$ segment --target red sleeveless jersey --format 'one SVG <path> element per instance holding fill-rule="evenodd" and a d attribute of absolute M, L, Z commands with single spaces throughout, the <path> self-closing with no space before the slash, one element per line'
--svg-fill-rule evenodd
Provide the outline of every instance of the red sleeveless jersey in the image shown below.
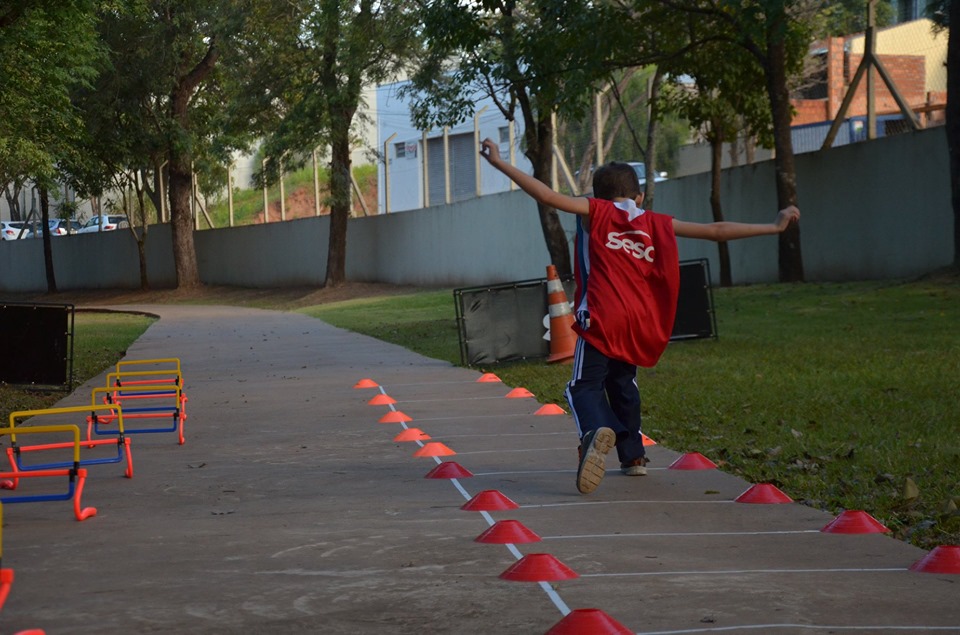
<path fill-rule="evenodd" d="M 679 269 L 678 250 L 671 217 L 637 208 L 632 201 L 614 202 L 590 198 L 589 232 L 585 230 L 578 217 L 576 252 L 576 323 L 574 328 L 580 336 L 608 357 L 643 367 L 653 367 L 668 344 L 675 318 L 679 288 Z"/>

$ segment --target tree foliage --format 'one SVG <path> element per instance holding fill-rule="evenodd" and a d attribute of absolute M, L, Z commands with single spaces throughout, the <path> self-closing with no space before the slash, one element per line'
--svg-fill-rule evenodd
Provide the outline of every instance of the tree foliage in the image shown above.
<path fill-rule="evenodd" d="M 824 4 L 818 13 L 818 35 L 839 36 L 865 32 L 867 25 L 866 0 L 840 0 Z M 876 27 L 881 28 L 892 24 L 896 16 L 894 7 L 891 0 L 877 0 L 876 5 Z"/>
<path fill-rule="evenodd" d="M 263 38 L 259 32 L 269 21 L 269 10 L 278 5 L 267 0 L 222 0 L 200 3 L 185 0 L 116 0 L 99 6 L 99 36 L 107 55 L 93 86 L 75 93 L 75 102 L 85 115 L 86 135 L 81 139 L 82 154 L 69 165 L 72 180 L 80 190 L 97 195 L 113 185 L 116 175 L 138 175 L 133 181 L 151 199 L 154 209 L 162 209 L 164 194 L 168 197 L 173 239 L 174 264 L 179 288 L 201 284 L 193 244 L 193 220 L 191 201 L 195 169 L 221 175 L 233 149 L 247 148 L 275 111 L 251 97 L 265 93 L 255 82 L 264 77 L 255 52 Z"/>
<path fill-rule="evenodd" d="M 95 75 L 94 64 L 98 55 L 92 0 L 64 0 L 43 2 L 15 2 L 0 11 L 0 181 L 7 183 L 30 179 L 35 183 L 49 187 L 55 177 L 58 163 L 74 150 L 80 124 L 70 98 L 72 89 L 89 83 Z"/>
<path fill-rule="evenodd" d="M 424 49 L 407 93 L 414 96 L 412 113 L 416 123 L 423 131 L 456 124 L 474 115 L 477 99 L 489 97 L 508 121 L 522 121 L 522 150 L 531 163 L 534 177 L 548 184 L 555 137 L 554 114 L 578 118 L 589 105 L 592 91 L 614 67 L 610 64 L 609 38 L 590 36 L 613 31 L 615 11 L 605 3 L 597 4 L 582 0 L 537 0 L 529 2 L 490 0 L 463 3 L 456 0 L 426 0 L 422 8 Z M 571 273 L 569 247 L 555 210 L 538 204 L 541 226 L 551 261 L 562 276 Z"/>
<path fill-rule="evenodd" d="M 393 76 L 407 62 L 414 39 L 414 15 L 409 0 L 361 0 L 354 2 L 343 0 L 304 1 L 289 3 L 289 11 L 266 53 L 272 65 L 283 66 L 284 72 L 276 76 L 270 91 L 281 105 L 282 117 L 266 139 L 264 153 L 271 160 L 270 169 L 262 178 L 269 180 L 283 177 L 278 168 L 281 156 L 288 167 L 302 164 L 319 147 L 330 147 L 330 193 L 331 222 L 325 285 L 334 286 L 345 282 L 347 220 L 351 209 L 351 164 L 352 130 L 362 112 L 362 91 L 366 85 L 383 81 Z"/>
<path fill-rule="evenodd" d="M 778 206 L 782 208 L 797 204 L 796 174 L 790 128 L 793 114 L 790 99 L 790 80 L 800 74 L 821 3 L 813 0 L 652 0 L 658 7 L 685 15 L 691 28 L 694 24 L 700 35 L 688 38 L 693 48 L 713 42 L 743 50 L 761 72 L 771 113 Z M 793 224 L 779 236 L 779 276 L 781 281 L 800 281 L 804 278 L 799 225 Z M 646 0 L 636 0 L 638 6 L 648 7 Z"/>

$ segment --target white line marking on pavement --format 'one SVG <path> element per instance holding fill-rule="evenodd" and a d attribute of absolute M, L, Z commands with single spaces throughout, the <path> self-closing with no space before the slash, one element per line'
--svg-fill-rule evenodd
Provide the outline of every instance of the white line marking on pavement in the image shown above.
<path fill-rule="evenodd" d="M 580 578 L 622 577 L 684 576 L 701 575 L 760 574 L 790 574 L 819 573 L 859 573 L 882 572 L 904 572 L 910 569 L 899 566 L 898 568 L 845 568 L 827 569 L 823 568 L 807 569 L 763 569 L 741 570 L 720 570 L 710 571 L 706 570 L 692 571 L 635 572 L 613 573 L 581 574 Z"/>
<path fill-rule="evenodd" d="M 936 631 L 942 631 L 957 632 L 957 626 L 878 625 L 864 626 L 849 626 L 810 624 L 775 623 L 767 624 L 743 625 L 686 629 L 663 631 L 638 631 L 635 635 L 682 635 L 698 633 L 713 633 L 748 630 L 754 630 L 767 631 L 771 629 L 801 629 L 833 632 L 838 631 L 865 631 L 871 633 L 878 633 L 888 631 L 905 631 L 909 632 Z"/>
<path fill-rule="evenodd" d="M 820 530 L 810 529 L 812 530 L 789 530 L 767 531 L 721 532 L 659 532 L 637 533 L 601 534 L 585 535 L 573 535 L 541 536 L 542 540 L 586 539 L 601 538 L 644 537 L 677 537 L 732 536 L 802 534 L 821 534 Z"/>
<path fill-rule="evenodd" d="M 525 453 L 549 451 L 568 451 L 569 447 L 564 447 L 562 448 L 537 448 L 521 449 L 505 450 L 501 449 L 491 450 L 483 450 L 457 453 L 461 455 L 473 455 L 497 453 L 497 454 L 516 453 Z"/>
<path fill-rule="evenodd" d="M 541 581 L 539 585 L 546 595 L 554 604 L 560 612 L 563 617 L 567 615 L 572 611 L 549 582 Z M 466 501 L 469 501 L 472 497 L 460 483 L 458 478 L 448 479 L 460 493 Z M 516 559 L 520 560 L 523 556 L 515 545 L 508 543 L 505 546 Z M 489 526 L 493 526 L 496 522 L 490 514 L 485 511 L 481 511 L 481 516 L 485 519 Z M 441 457 L 433 457 L 436 464 L 442 464 Z M 408 427 L 405 422 L 400 422 L 405 430 Z M 424 444 L 418 440 L 415 442 L 422 447 Z M 390 409 L 395 410 L 394 406 L 390 403 Z"/>
<path fill-rule="evenodd" d="M 598 505 L 646 504 L 733 504 L 734 500 L 715 500 L 711 501 L 701 500 L 621 500 L 616 501 L 587 501 L 563 503 L 536 504 L 524 505 L 520 505 L 520 509 L 548 508 L 555 507 Z"/>

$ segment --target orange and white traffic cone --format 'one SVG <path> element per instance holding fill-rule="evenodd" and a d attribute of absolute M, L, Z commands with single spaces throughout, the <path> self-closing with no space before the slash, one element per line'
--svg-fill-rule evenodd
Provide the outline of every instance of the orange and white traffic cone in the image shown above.
<path fill-rule="evenodd" d="M 560 280 L 555 266 L 550 264 L 547 268 L 547 280 L 548 306 L 550 321 L 550 354 L 547 359 L 550 364 L 573 359 L 577 335 L 572 329 L 574 318 L 562 284 Z"/>

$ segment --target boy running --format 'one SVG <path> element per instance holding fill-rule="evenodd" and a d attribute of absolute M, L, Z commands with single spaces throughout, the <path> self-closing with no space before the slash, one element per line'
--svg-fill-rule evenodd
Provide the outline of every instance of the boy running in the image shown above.
<path fill-rule="evenodd" d="M 594 492 L 605 475 L 605 456 L 615 445 L 623 474 L 634 476 L 646 475 L 646 460 L 641 431 L 641 402 L 636 380 L 637 366 L 653 367 L 667 346 L 673 327 L 679 289 L 679 261 L 676 237 L 723 241 L 780 233 L 799 218 L 799 210 L 793 206 L 780 210 L 773 224 L 752 224 L 732 222 L 693 223 L 642 209 L 643 197 L 635 171 L 627 163 L 609 163 L 597 169 L 593 176 L 593 198 L 565 196 L 501 159 L 497 145 L 487 138 L 481 144 L 480 155 L 540 203 L 577 216 L 575 326 L 578 336 L 573 363 L 573 375 L 565 390 L 580 437 L 577 489 L 582 493 Z"/>

